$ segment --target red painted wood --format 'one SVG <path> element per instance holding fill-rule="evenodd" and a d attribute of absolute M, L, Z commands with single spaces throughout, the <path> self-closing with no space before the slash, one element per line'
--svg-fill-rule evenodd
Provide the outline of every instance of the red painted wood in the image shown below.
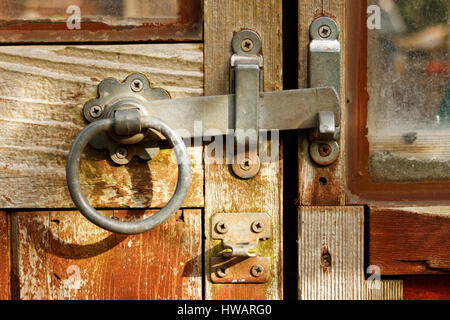
<path fill-rule="evenodd" d="M 403 280 L 403 300 L 450 300 L 450 276 L 439 275 L 441 276 L 406 276 Z"/>

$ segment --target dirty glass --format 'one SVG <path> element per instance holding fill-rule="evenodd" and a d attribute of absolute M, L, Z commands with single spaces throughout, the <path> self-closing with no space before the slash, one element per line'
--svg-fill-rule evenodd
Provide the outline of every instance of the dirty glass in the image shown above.
<path fill-rule="evenodd" d="M 58 21 L 66 21 L 72 13 L 76 15 L 78 8 L 83 21 L 90 21 L 105 22 L 110 25 L 126 25 L 140 23 L 143 21 L 176 21 L 180 19 L 180 0 L 148 0 L 144 1 L 140 0 L 2 0 L 0 4 L 0 18 L 4 24 L 10 21 L 49 21 L 53 22 Z"/>
<path fill-rule="evenodd" d="M 377 6 L 380 10 L 380 22 L 368 30 L 368 87 L 369 101 L 367 122 L 369 146 L 369 173 L 372 181 L 393 181 L 397 182 L 450 180 L 450 92 L 449 73 L 450 69 L 449 56 L 449 22 L 448 13 L 450 1 L 446 0 L 369 0 L 369 5 Z"/>
<path fill-rule="evenodd" d="M 46 42 L 89 41 L 126 41 L 157 40 L 201 40 L 202 36 L 201 27 L 202 17 L 201 0 L 60 0 L 0 0 L 0 42 Z"/>

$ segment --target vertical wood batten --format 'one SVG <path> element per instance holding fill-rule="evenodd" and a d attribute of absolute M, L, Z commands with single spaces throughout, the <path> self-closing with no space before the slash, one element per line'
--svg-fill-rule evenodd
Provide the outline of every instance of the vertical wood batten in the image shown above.
<path fill-rule="evenodd" d="M 450 274 L 450 207 L 376 207 L 370 206 L 369 211 L 369 258 L 369 263 L 380 267 L 382 275 L 398 275 Z"/>
<path fill-rule="evenodd" d="M 383 280 L 375 282 L 365 280 L 364 259 L 364 207 L 299 207 L 299 269 L 298 298 L 302 300 L 341 300 L 345 299 L 354 300 L 393 300 L 402 299 L 402 280 Z"/>
<path fill-rule="evenodd" d="M 309 143 L 306 132 L 299 135 L 299 185 L 300 194 L 299 201 L 300 205 L 345 205 L 345 141 L 346 89 L 346 64 L 347 22 L 346 16 L 347 0 L 299 0 L 299 18 L 298 25 L 299 47 L 299 67 L 298 80 L 299 88 L 308 88 L 308 57 L 310 37 L 309 32 L 309 26 L 315 18 L 322 16 L 328 16 L 336 20 L 339 28 L 339 40 L 341 44 L 341 89 L 340 94 L 342 117 L 340 126 L 341 132 L 341 138 L 339 142 L 340 148 L 340 153 L 339 157 L 334 164 L 326 167 L 321 167 L 315 164 L 310 157 L 309 152 Z M 324 177 L 327 184 L 319 183 L 319 179 L 323 180 Z"/>
<path fill-rule="evenodd" d="M 6 300 L 10 299 L 10 245 L 9 228 L 8 213 L 0 211 L 0 300 Z"/>
<path fill-rule="evenodd" d="M 228 164 L 205 164 L 205 234 L 206 238 L 205 269 L 206 299 L 282 299 L 282 255 L 281 251 L 282 235 L 282 176 L 280 162 L 262 164 L 261 170 L 258 176 L 252 179 L 244 181 L 232 176 Z M 264 91 L 282 90 L 282 48 L 281 1 L 275 0 L 262 1 L 234 0 L 230 1 L 214 0 L 205 0 L 204 5 L 205 15 L 204 33 L 205 79 L 205 95 L 229 94 L 229 78 L 230 58 L 232 54 L 231 41 L 234 34 L 243 29 L 250 29 L 256 31 L 262 39 L 262 54 L 264 58 Z M 264 255 L 270 255 L 272 262 L 271 274 L 268 282 L 263 284 L 213 284 L 210 280 L 210 257 L 215 255 L 212 250 L 214 244 L 210 236 L 210 219 L 216 212 L 265 212 L 271 216 L 273 226 L 271 239 L 265 242 L 264 246 L 269 248 Z M 210 148 L 206 147 L 206 153 Z"/>

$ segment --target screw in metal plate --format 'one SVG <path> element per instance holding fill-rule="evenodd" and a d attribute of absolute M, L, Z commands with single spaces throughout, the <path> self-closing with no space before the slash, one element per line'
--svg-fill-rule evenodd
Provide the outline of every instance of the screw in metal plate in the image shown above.
<path fill-rule="evenodd" d="M 144 86 L 143 82 L 139 79 L 135 79 L 131 81 L 130 86 L 133 92 L 139 92 L 143 90 Z"/>
<path fill-rule="evenodd" d="M 253 222 L 251 226 L 251 230 L 255 233 L 261 233 L 264 229 L 264 223 L 261 221 L 257 220 Z"/>
<path fill-rule="evenodd" d="M 128 152 L 126 148 L 124 147 L 119 147 L 115 150 L 115 154 L 117 158 L 122 159 L 126 158 L 128 156 Z"/>
<path fill-rule="evenodd" d="M 324 26 L 319 27 L 319 32 L 318 30 L 319 35 L 323 38 L 329 38 L 331 36 L 332 32 L 331 28 L 327 25 L 322 25 Z"/>
<path fill-rule="evenodd" d="M 241 43 L 241 47 L 244 52 L 248 52 L 252 50 L 254 45 L 252 40 L 250 39 L 243 39 Z"/>
<path fill-rule="evenodd" d="M 319 147 L 319 154 L 323 157 L 327 157 L 331 154 L 332 148 L 329 144 L 321 144 Z"/>
<path fill-rule="evenodd" d="M 260 265 L 258 264 L 254 265 L 253 265 L 250 271 L 252 276 L 254 277 L 258 277 L 262 276 L 264 272 L 264 268 Z"/>
<path fill-rule="evenodd" d="M 95 105 L 89 108 L 89 115 L 93 118 L 98 118 L 103 114 L 103 110 L 100 106 L 96 105 Z"/>
<path fill-rule="evenodd" d="M 216 272 L 215 272 L 217 277 L 222 278 L 224 278 L 226 276 L 227 272 L 228 271 L 226 267 L 222 266 L 216 268 Z"/>
<path fill-rule="evenodd" d="M 228 231 L 228 224 L 226 222 L 220 221 L 216 224 L 215 228 L 218 233 L 223 234 L 227 233 Z"/>
<path fill-rule="evenodd" d="M 246 158 L 244 159 L 243 159 L 239 165 L 240 167 L 243 171 L 247 171 L 251 169 L 252 165 L 252 163 L 251 159 L 247 158 Z"/>

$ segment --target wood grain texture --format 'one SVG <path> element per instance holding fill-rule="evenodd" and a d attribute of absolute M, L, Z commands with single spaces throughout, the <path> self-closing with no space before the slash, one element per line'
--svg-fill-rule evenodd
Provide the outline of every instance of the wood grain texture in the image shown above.
<path fill-rule="evenodd" d="M 341 128 L 340 151 L 339 157 L 335 163 L 327 167 L 320 167 L 313 162 L 309 155 L 309 143 L 306 132 L 299 135 L 299 188 L 300 192 L 299 201 L 299 205 L 345 205 L 345 130 L 346 72 L 346 42 L 347 38 L 346 33 L 347 28 L 346 11 L 347 0 L 298 0 L 299 8 L 298 32 L 299 40 L 299 67 L 298 80 L 299 88 L 306 88 L 309 86 L 308 81 L 308 57 L 310 37 L 309 34 L 309 27 L 313 20 L 321 16 L 328 16 L 335 19 L 340 29 L 339 40 L 341 44 L 341 91 L 340 93 L 342 116 L 340 127 Z M 319 182 L 319 178 L 322 182 L 326 180 L 326 184 Z"/>
<path fill-rule="evenodd" d="M 370 141 L 370 152 L 375 153 L 389 153 L 399 157 L 422 160 L 432 160 L 450 161 L 450 143 L 448 138 L 450 137 L 450 129 L 443 129 L 429 130 L 411 130 L 413 131 L 400 130 L 396 131 L 392 130 L 383 134 L 377 133 L 368 136 L 368 140 Z"/>
<path fill-rule="evenodd" d="M 257 177 L 246 181 L 240 180 L 232 175 L 227 164 L 205 164 L 205 226 L 206 234 L 205 274 L 209 276 L 210 270 L 209 257 L 217 255 L 217 242 L 212 241 L 210 234 L 210 217 L 217 212 L 266 212 L 272 219 L 272 237 L 269 241 L 260 242 L 258 254 L 272 257 L 271 273 L 269 281 L 263 284 L 211 284 L 210 277 L 206 276 L 205 299 L 282 299 L 282 254 L 281 250 L 282 236 L 282 203 L 281 199 L 282 191 L 282 176 L 280 162 L 276 162 L 262 164 L 261 171 Z M 263 1 L 231 0 L 233 1 L 208 0 L 204 2 L 205 75 L 205 95 L 229 93 L 229 61 L 232 54 L 231 41 L 234 34 L 243 29 L 251 29 L 257 32 L 262 40 L 262 53 L 264 57 L 264 91 L 282 90 L 282 47 L 281 2 L 276 0 Z M 207 146 L 205 152 L 210 152 Z"/>
<path fill-rule="evenodd" d="M 184 210 L 159 227 L 141 235 L 129 236 L 114 234 L 94 226 L 80 214 L 72 211 L 46 212 L 18 212 L 12 214 L 12 232 L 14 264 L 13 271 L 14 286 L 13 291 L 14 298 L 27 299 L 141 299 L 201 299 L 201 210 Z M 105 211 L 106 216 L 114 216 L 121 220 L 145 217 L 155 211 Z"/>
<path fill-rule="evenodd" d="M 431 274 L 450 274 L 450 207 L 401 207 L 393 208 L 371 207 L 369 219 L 369 263 L 379 266 L 383 275 Z"/>
<path fill-rule="evenodd" d="M 379 282 L 365 280 L 364 259 L 364 207 L 299 207 L 299 244 L 298 248 L 299 260 L 299 271 L 298 298 L 304 300 L 339 300 L 343 299 L 358 300 L 375 299 L 380 300 L 389 299 L 387 300 L 402 299 L 402 280 L 383 280 Z M 376 287 L 377 282 L 380 287 Z"/>
<path fill-rule="evenodd" d="M 66 187 L 65 168 L 68 152 L 77 134 L 87 125 L 82 114 L 83 103 L 97 96 L 97 86 L 101 80 L 112 76 L 122 81 L 133 72 L 143 72 L 149 79 L 152 87 L 161 87 L 167 90 L 173 98 L 202 95 L 203 91 L 203 56 L 201 44 L 155 44 L 149 45 L 65 46 L 1 46 L 0 54 L 0 208 L 67 208 L 74 207 Z M 170 150 L 161 151 L 155 160 L 146 163 L 135 158 L 129 165 L 120 167 L 112 165 L 106 152 L 87 148 L 80 167 L 80 178 L 85 194 L 92 205 L 99 207 L 162 207 L 170 198 L 175 188 L 177 176 L 176 164 L 170 160 Z M 190 148 L 192 168 L 191 188 L 184 205 L 190 207 L 203 207 L 203 188 L 202 147 Z"/>
<path fill-rule="evenodd" d="M 432 276 L 428 275 L 424 276 L 408 276 L 402 277 L 403 281 L 403 300 L 450 300 L 450 275 L 442 276 L 444 275 Z"/>
<path fill-rule="evenodd" d="M 8 216 L 6 212 L 0 212 L 0 300 L 6 300 L 10 299 L 10 246 L 9 229 Z"/>

